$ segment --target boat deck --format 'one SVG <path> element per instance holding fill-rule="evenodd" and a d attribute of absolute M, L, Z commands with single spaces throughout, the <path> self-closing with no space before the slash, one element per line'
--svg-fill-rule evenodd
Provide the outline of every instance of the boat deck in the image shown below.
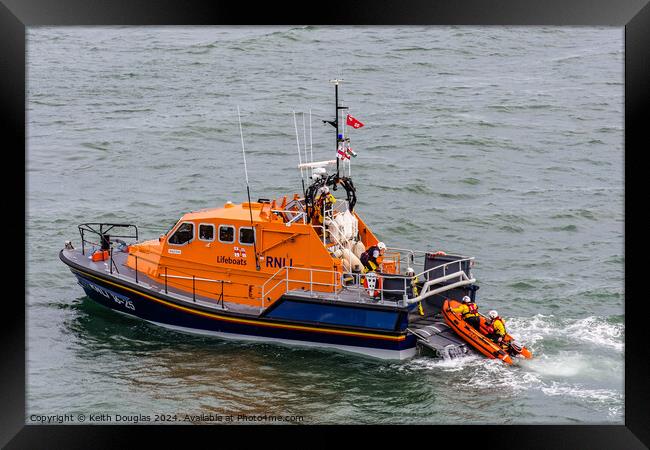
<path fill-rule="evenodd" d="M 232 302 L 221 302 L 209 297 L 198 294 L 193 296 L 192 293 L 168 285 L 166 294 L 164 284 L 138 271 L 137 278 L 137 284 L 150 291 L 165 295 L 181 301 L 214 309 L 227 311 L 254 316 L 259 316 L 261 312 L 261 308 Z M 113 259 L 117 269 L 113 268 L 112 275 L 109 266 L 110 260 L 95 262 L 92 261 L 88 252 L 83 256 L 79 250 L 63 250 L 64 256 L 72 261 L 93 272 L 99 272 L 110 277 L 120 280 L 136 283 L 136 275 L 135 270 L 126 265 L 127 253 L 115 251 L 113 253 Z"/>
<path fill-rule="evenodd" d="M 190 292 L 167 285 L 167 293 L 165 293 L 165 284 L 138 271 L 136 283 L 136 271 L 126 265 L 127 253 L 114 250 L 113 255 L 114 266 L 111 274 L 110 265 L 110 260 L 94 262 L 90 256 L 90 251 L 83 255 L 80 250 L 66 250 L 62 251 L 64 257 L 93 273 L 99 273 L 117 281 L 122 280 L 142 286 L 146 290 L 168 296 L 180 301 L 222 311 L 227 311 L 256 317 L 261 315 L 264 309 L 259 306 L 252 306 L 234 302 L 220 301 L 197 293 L 194 295 Z M 345 287 L 337 293 L 329 293 L 314 291 L 308 291 L 300 289 L 287 291 L 286 295 L 334 302 L 381 305 L 391 307 L 400 307 L 396 300 L 373 300 L 364 289 L 357 287 Z"/>
<path fill-rule="evenodd" d="M 395 300 L 385 299 L 384 300 L 371 298 L 365 289 L 358 287 L 345 287 L 337 293 L 330 293 L 315 291 L 307 291 L 299 289 L 287 291 L 288 295 L 300 296 L 314 298 L 322 300 L 348 302 L 346 303 L 383 305 L 388 306 L 399 306 L 399 302 Z"/>

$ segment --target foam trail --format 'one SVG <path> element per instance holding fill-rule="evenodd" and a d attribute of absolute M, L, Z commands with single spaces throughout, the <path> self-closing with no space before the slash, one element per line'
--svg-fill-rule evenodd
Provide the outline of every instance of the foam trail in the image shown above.
<path fill-rule="evenodd" d="M 534 350 L 536 344 L 545 338 L 552 337 L 568 342 L 589 344 L 622 352 L 624 348 L 624 324 L 610 323 L 604 318 L 591 316 L 579 319 L 567 318 L 558 318 L 552 315 L 538 314 L 529 318 L 512 318 L 507 323 L 508 329 L 517 339 Z"/>

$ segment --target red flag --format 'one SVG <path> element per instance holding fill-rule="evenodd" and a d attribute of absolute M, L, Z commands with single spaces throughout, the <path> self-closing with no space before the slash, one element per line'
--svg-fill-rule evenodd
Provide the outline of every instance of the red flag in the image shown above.
<path fill-rule="evenodd" d="M 346 123 L 349 126 L 351 126 L 356 129 L 363 127 L 364 125 L 363 123 L 359 121 L 355 118 L 348 114 L 347 116 Z"/>

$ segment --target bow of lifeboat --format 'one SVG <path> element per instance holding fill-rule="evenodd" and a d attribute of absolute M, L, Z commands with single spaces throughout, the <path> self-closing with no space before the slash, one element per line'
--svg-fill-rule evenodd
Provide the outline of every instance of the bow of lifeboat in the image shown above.
<path fill-rule="evenodd" d="M 267 308 L 277 301 L 287 291 L 307 288 L 311 291 L 332 292 L 337 284 L 337 275 L 342 269 L 342 261 L 332 257 L 312 226 L 299 220 L 292 221 L 289 213 L 282 213 L 287 203 L 285 197 L 283 206 L 279 208 L 275 202 L 264 201 L 236 204 L 228 202 L 221 208 L 208 209 L 185 214 L 170 231 L 156 240 L 147 241 L 130 246 L 126 266 L 146 275 L 156 281 L 189 292 L 195 292 L 206 297 L 258 308 Z M 300 204 L 297 195 L 292 202 Z"/>

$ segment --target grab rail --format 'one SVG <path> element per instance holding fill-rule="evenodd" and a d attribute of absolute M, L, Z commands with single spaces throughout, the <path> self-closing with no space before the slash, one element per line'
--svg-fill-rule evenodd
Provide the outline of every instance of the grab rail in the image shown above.
<path fill-rule="evenodd" d="M 196 302 L 196 290 L 195 281 L 201 281 L 217 283 L 221 283 L 221 290 L 219 296 L 217 300 L 217 305 L 221 301 L 222 308 L 225 308 L 224 302 L 224 283 L 232 284 L 232 282 L 228 280 L 218 279 L 211 279 L 207 278 L 197 277 L 193 274 L 191 277 L 175 275 L 167 275 L 167 266 L 164 266 L 165 270 L 165 274 L 160 274 L 160 276 L 165 278 L 165 293 L 168 294 L 168 279 L 170 278 L 187 280 L 192 279 L 192 291 L 193 301 Z"/>
<path fill-rule="evenodd" d="M 280 286 L 284 285 L 284 293 L 288 292 L 293 284 L 298 284 L 305 291 L 313 296 L 315 292 L 323 292 L 323 288 L 316 291 L 315 287 L 330 287 L 324 292 L 332 292 L 338 294 L 344 289 L 358 289 L 359 295 L 367 289 L 363 284 L 363 278 L 366 274 L 340 270 L 331 270 L 289 266 L 283 266 L 270 276 L 260 285 L 254 285 L 247 283 L 239 283 L 228 280 L 198 276 L 175 267 L 166 265 L 162 265 L 158 262 L 136 254 L 129 254 L 134 258 L 135 266 L 135 283 L 139 283 L 139 271 L 138 264 L 140 259 L 155 264 L 158 272 L 158 276 L 164 280 L 165 293 L 168 294 L 168 285 L 174 280 L 192 280 L 192 301 L 197 302 L 196 294 L 200 292 L 205 292 L 211 295 L 218 296 L 217 301 L 224 309 L 224 284 L 237 284 L 248 285 L 249 289 L 256 288 L 261 295 L 259 304 L 262 311 L 268 306 L 267 297 L 276 291 Z M 386 294 L 401 296 L 404 305 L 413 304 L 433 295 L 458 287 L 474 283 L 475 279 L 468 273 L 461 269 L 461 263 L 474 260 L 474 257 L 467 257 L 437 265 L 412 277 L 396 274 L 389 274 L 383 273 L 378 276 L 385 280 L 401 280 L 398 286 L 384 287 L 386 283 L 373 289 L 379 293 L 380 300 L 384 302 Z M 435 270 L 442 270 L 442 275 L 434 279 L 428 280 L 423 284 L 419 296 L 409 298 L 416 278 L 429 274 Z M 220 283 L 221 289 L 220 293 L 195 287 L 197 282 Z M 110 262 L 108 271 L 113 275 L 113 268 L 118 269 L 113 259 L 113 249 L 110 248 Z M 448 268 L 453 264 L 459 264 L 459 270 L 448 274 Z M 458 281 L 434 289 L 434 286 L 454 279 L 458 277 Z M 292 273 L 303 273 L 308 272 L 308 277 L 293 277 Z M 331 275 L 314 279 L 316 273 Z M 179 288 L 187 290 L 187 286 L 179 284 Z M 169 274 L 170 269 L 181 275 Z M 281 297 L 281 292 L 276 298 Z"/>
<path fill-rule="evenodd" d="M 103 246 L 110 247 L 110 240 L 105 237 L 108 236 L 108 232 L 116 228 L 133 228 L 135 231 L 135 236 L 131 235 L 110 235 L 110 237 L 119 238 L 133 239 L 137 242 L 139 239 L 138 229 L 136 225 L 130 224 L 102 223 L 86 223 L 78 225 L 82 243 L 82 255 L 85 255 L 85 246 L 86 242 L 96 245 L 100 245 L 104 251 L 109 249 Z M 99 236 L 100 238 L 100 243 L 96 243 L 85 239 L 85 232 L 90 232 Z M 99 230 L 95 229 L 99 225 Z"/>
<path fill-rule="evenodd" d="M 339 293 L 344 289 L 357 288 L 361 291 L 367 289 L 362 283 L 362 279 L 367 274 L 350 272 L 307 268 L 290 266 L 283 266 L 270 277 L 266 281 L 261 287 L 262 293 L 261 305 L 264 309 L 267 296 L 281 285 L 285 285 L 285 292 L 288 292 L 290 283 L 309 283 L 309 292 L 312 296 L 315 291 L 313 286 L 330 286 L 335 293 Z M 385 280 L 392 280 L 397 279 L 402 281 L 403 287 L 396 289 L 377 287 L 372 290 L 379 292 L 380 301 L 384 301 L 386 293 L 401 295 L 404 305 L 416 303 L 433 295 L 458 287 L 474 283 L 475 279 L 470 277 L 462 270 L 447 274 L 446 269 L 448 265 L 473 258 L 463 258 L 465 259 L 445 263 L 434 267 L 422 273 L 423 274 L 433 270 L 443 268 L 444 275 L 435 279 L 425 282 L 419 295 L 409 298 L 407 293 L 412 292 L 413 282 L 418 276 L 409 277 L 401 275 L 390 275 L 382 273 L 379 277 Z M 313 272 L 328 273 L 334 277 L 334 283 L 314 282 L 313 277 Z M 310 275 L 309 282 L 303 279 L 290 278 L 290 271 L 308 271 Z M 459 277 L 459 281 L 432 290 L 431 287 Z M 267 286 L 277 278 L 277 282 L 267 291 Z M 346 283 L 351 277 L 354 283 Z M 278 278 L 281 273 L 282 277 Z"/>
<path fill-rule="evenodd" d="M 447 274 L 446 273 L 447 266 L 454 264 L 459 264 L 459 268 L 460 268 L 460 264 L 461 262 L 470 261 L 474 261 L 476 257 L 467 257 L 461 259 L 447 262 L 437 266 L 435 266 L 420 273 L 415 275 L 417 277 L 427 274 L 437 269 L 443 268 L 443 276 Z"/>
<path fill-rule="evenodd" d="M 306 224 L 306 214 L 304 211 L 294 210 L 282 210 L 274 209 L 270 211 L 273 213 L 280 213 L 290 215 L 296 215 L 289 219 L 287 218 L 285 222 L 286 225 L 289 226 L 298 220 L 302 218 L 303 224 Z"/>
<path fill-rule="evenodd" d="M 197 294 L 209 294 L 217 296 L 216 300 L 217 305 L 221 304 L 222 309 L 225 309 L 224 298 L 224 284 L 247 284 L 245 283 L 238 283 L 228 280 L 199 277 L 194 274 L 186 272 L 176 267 L 167 265 L 157 265 L 158 276 L 164 280 L 163 286 L 165 294 L 169 294 L 169 284 L 176 285 L 175 287 L 181 290 L 187 290 L 184 285 L 170 281 L 169 279 L 186 280 L 192 280 L 192 301 L 197 302 Z M 134 254 L 130 254 L 134 259 L 135 264 L 134 273 L 134 280 L 136 284 L 140 284 L 139 273 L 139 260 L 152 263 L 157 263 L 156 261 Z M 221 288 L 219 292 L 197 288 L 196 281 L 200 282 L 219 283 Z M 110 252 L 109 273 L 114 276 L 113 271 L 114 266 L 118 275 L 120 275 L 113 257 L 113 250 L 111 247 Z M 170 275 L 168 272 L 170 269 L 184 275 Z M 120 276 L 117 278 L 122 278 L 125 276 Z"/>
<path fill-rule="evenodd" d="M 268 295 L 275 290 L 278 286 L 285 285 L 285 292 L 288 292 L 290 283 L 307 283 L 307 281 L 302 279 L 293 279 L 289 277 L 289 270 L 301 271 L 300 270 L 309 272 L 309 292 L 312 296 L 314 291 L 314 286 L 327 286 L 332 287 L 335 293 L 340 291 L 341 286 L 338 282 L 338 277 L 335 275 L 340 272 L 320 269 L 314 269 L 289 266 L 283 266 L 264 282 L 261 287 L 261 306 L 263 310 L 266 305 L 266 300 Z M 313 276 L 314 272 L 333 274 L 334 283 L 326 283 L 315 281 Z M 278 275 L 284 271 L 284 276 L 275 283 L 271 288 L 267 290 L 267 285 L 278 276 Z"/>

